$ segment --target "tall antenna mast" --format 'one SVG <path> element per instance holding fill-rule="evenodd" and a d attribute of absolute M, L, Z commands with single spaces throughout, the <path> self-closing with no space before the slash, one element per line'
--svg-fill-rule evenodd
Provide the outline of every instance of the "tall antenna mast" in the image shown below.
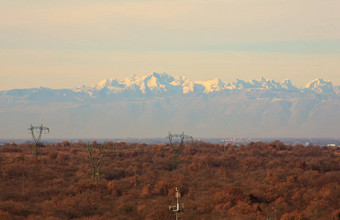
<path fill-rule="evenodd" d="M 47 131 L 45 132 L 49 133 L 49 128 L 45 127 L 41 124 L 41 126 L 33 126 L 31 123 L 31 127 L 27 130 L 29 130 L 31 131 L 32 137 L 34 141 L 32 152 L 33 156 L 37 156 L 38 152 L 38 147 L 42 144 L 40 143 L 43 131 Z M 38 136 L 35 135 L 36 130 L 38 132 L 39 132 Z"/>
<path fill-rule="evenodd" d="M 176 187 L 176 193 L 175 195 L 177 202 L 175 206 L 169 206 L 169 210 L 175 212 L 176 214 L 176 220 L 180 220 L 180 213 L 183 212 L 184 212 L 184 204 L 183 202 L 181 207 L 180 205 L 180 201 L 181 195 L 179 191 L 178 187 Z"/>

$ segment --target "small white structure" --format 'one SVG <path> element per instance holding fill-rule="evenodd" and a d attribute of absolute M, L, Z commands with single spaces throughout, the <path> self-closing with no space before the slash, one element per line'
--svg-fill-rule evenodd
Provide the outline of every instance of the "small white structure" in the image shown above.
<path fill-rule="evenodd" d="M 176 187 L 176 192 L 175 196 L 177 200 L 177 202 L 176 206 L 169 206 L 169 210 L 175 212 L 176 214 L 176 220 L 180 220 L 180 213 L 183 212 L 184 212 L 184 204 L 183 202 L 181 207 L 180 204 L 180 199 L 181 195 L 178 189 L 178 187 Z"/>

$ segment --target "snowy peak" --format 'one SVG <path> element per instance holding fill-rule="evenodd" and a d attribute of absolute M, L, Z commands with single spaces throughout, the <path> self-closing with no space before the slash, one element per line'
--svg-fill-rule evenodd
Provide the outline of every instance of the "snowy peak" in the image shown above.
<path fill-rule="evenodd" d="M 109 89 L 124 88 L 125 86 L 123 82 L 121 81 L 116 80 L 115 78 L 110 78 L 112 79 L 106 79 L 102 81 L 97 84 L 94 85 L 94 88 L 98 90 L 105 89 Z"/>
<path fill-rule="evenodd" d="M 262 77 L 256 80 L 245 81 L 238 79 L 234 82 L 230 82 L 226 83 L 218 78 L 206 81 L 193 81 L 186 77 L 182 76 L 176 76 L 174 77 L 165 73 L 158 74 L 160 73 L 153 72 L 153 73 L 140 77 L 133 75 L 122 80 L 118 80 L 114 78 L 103 80 L 96 84 L 76 88 L 74 91 L 79 92 L 84 92 L 96 97 L 101 95 L 118 94 L 126 95 L 127 94 L 140 96 L 185 94 L 193 93 L 200 94 L 207 94 L 232 90 L 247 90 L 270 91 L 283 91 L 300 92 L 332 95 L 336 94 L 337 89 L 333 86 L 331 82 L 321 79 L 316 79 L 304 86 L 301 90 L 294 86 L 291 81 L 287 79 L 281 82 L 277 82 L 273 80 Z"/>
<path fill-rule="evenodd" d="M 297 87 L 293 86 L 290 80 L 284 80 L 284 81 L 280 83 L 273 80 L 269 80 L 264 78 L 265 77 L 262 77 L 256 80 L 246 81 L 238 79 L 234 83 L 230 83 L 226 84 L 226 88 L 229 89 L 253 89 L 266 90 L 283 91 L 288 90 L 297 91 L 298 89 Z"/>
<path fill-rule="evenodd" d="M 194 83 L 201 85 L 205 88 L 204 91 L 205 94 L 214 92 L 218 92 L 223 90 L 226 89 L 226 84 L 223 82 L 218 78 L 215 78 L 217 79 L 206 81 L 197 81 Z"/>
<path fill-rule="evenodd" d="M 150 74 L 142 77 L 145 81 L 145 79 L 150 79 L 155 80 L 163 84 L 167 84 L 173 81 L 174 80 L 174 76 L 173 78 L 172 76 L 165 73 L 157 74 L 159 73 L 154 72 Z"/>
<path fill-rule="evenodd" d="M 336 93 L 334 88 L 332 82 L 328 81 L 329 80 L 325 80 L 318 78 L 320 79 L 316 79 L 310 82 L 303 87 L 303 91 L 306 92 L 311 92 L 315 93 L 320 94 L 334 95 Z"/>
<path fill-rule="evenodd" d="M 330 81 L 322 79 L 323 78 L 319 78 L 315 79 L 310 82 L 304 86 L 304 88 L 309 89 L 313 89 L 317 88 L 321 86 L 332 86 L 332 83 Z"/>
<path fill-rule="evenodd" d="M 264 78 L 265 77 L 262 77 L 257 80 L 253 80 L 250 82 L 251 86 L 250 88 L 254 88 L 266 90 L 277 90 L 275 91 L 288 90 L 297 91 L 298 89 L 298 88 L 292 85 L 291 81 L 287 79 L 280 83 L 273 80 L 269 80 Z"/>
<path fill-rule="evenodd" d="M 102 80 L 99 83 L 88 86 L 79 87 L 74 90 L 86 92 L 90 94 L 94 94 L 105 91 L 109 94 L 115 93 L 126 92 L 129 90 L 136 92 L 139 92 L 143 94 L 149 93 L 153 91 L 158 92 L 162 92 L 167 91 L 167 87 L 169 83 L 175 79 L 171 76 L 166 74 L 151 73 L 151 74 L 140 77 L 133 75 L 122 80 L 118 80 L 114 78 Z"/>
<path fill-rule="evenodd" d="M 150 74 L 142 77 L 141 80 L 140 89 L 144 95 L 146 93 L 149 91 L 161 92 L 165 92 L 169 90 L 170 84 L 174 79 L 173 77 L 165 73 L 159 74 L 154 72 Z"/>
<path fill-rule="evenodd" d="M 187 78 L 188 77 L 180 76 L 176 76 L 172 82 L 170 84 L 176 87 L 181 88 L 182 86 L 182 90 L 183 94 L 185 94 L 189 93 L 194 92 L 194 88 L 195 86 L 194 82 Z"/>
<path fill-rule="evenodd" d="M 280 83 L 282 88 L 288 90 L 296 91 L 299 89 L 293 85 L 289 79 L 285 79 L 284 81 Z"/>
<path fill-rule="evenodd" d="M 270 80 L 266 79 L 263 77 L 262 77 L 257 80 L 252 80 L 251 83 L 253 86 L 253 88 L 265 89 L 269 90 L 270 89 L 279 89 L 280 87 L 280 83 L 275 82 L 274 80 Z"/>

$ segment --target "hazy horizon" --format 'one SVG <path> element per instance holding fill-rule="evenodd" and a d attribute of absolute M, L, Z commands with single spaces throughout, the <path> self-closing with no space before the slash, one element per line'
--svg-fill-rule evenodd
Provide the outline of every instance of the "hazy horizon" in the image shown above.
<path fill-rule="evenodd" d="M 51 90 L 43 88 L 35 89 L 20 89 L 0 92 L 1 110 L 0 119 L 2 123 L 0 127 L 1 137 L 24 137 L 22 132 L 32 123 L 37 126 L 42 123 L 53 131 L 49 136 L 55 138 L 61 137 L 78 138 L 97 137 L 101 138 L 114 137 L 160 137 L 165 135 L 169 132 L 185 132 L 196 137 L 338 137 L 340 94 L 339 87 L 334 87 L 330 81 L 318 80 L 309 83 L 304 89 L 299 89 L 288 81 L 278 82 L 262 79 L 247 82 L 243 81 L 228 83 L 219 80 L 201 81 L 193 82 L 185 76 L 175 77 L 165 74 L 152 73 L 141 77 L 128 78 L 123 81 L 110 80 L 87 86 L 83 86 L 76 89 Z"/>

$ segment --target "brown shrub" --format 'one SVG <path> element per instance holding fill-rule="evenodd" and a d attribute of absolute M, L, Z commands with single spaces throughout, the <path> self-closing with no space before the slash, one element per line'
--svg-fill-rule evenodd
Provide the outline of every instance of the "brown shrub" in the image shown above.
<path fill-rule="evenodd" d="M 281 216 L 280 220 L 302 220 L 303 218 L 303 217 L 302 213 L 300 213 L 297 211 L 292 211 L 294 212 L 285 213 L 285 214 Z"/>
<path fill-rule="evenodd" d="M 56 159 L 58 157 L 58 153 L 56 152 L 50 152 L 47 157 L 50 159 Z"/>
<path fill-rule="evenodd" d="M 61 144 L 62 147 L 70 147 L 70 142 L 65 140 L 65 142 L 64 140 Z"/>

